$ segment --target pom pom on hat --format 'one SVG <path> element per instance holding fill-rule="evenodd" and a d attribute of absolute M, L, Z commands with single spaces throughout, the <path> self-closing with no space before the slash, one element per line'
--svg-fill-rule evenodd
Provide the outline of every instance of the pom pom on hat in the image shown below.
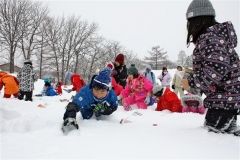
<path fill-rule="evenodd" d="M 93 88 L 96 87 L 103 89 L 109 90 L 110 86 L 111 78 L 110 76 L 111 72 L 110 68 L 106 67 L 108 68 L 105 68 L 99 72 L 99 74 L 93 79 L 92 86 Z"/>
<path fill-rule="evenodd" d="M 120 54 L 117 55 L 115 59 L 115 62 L 118 62 L 120 64 L 124 64 L 124 55 L 120 53 Z"/>

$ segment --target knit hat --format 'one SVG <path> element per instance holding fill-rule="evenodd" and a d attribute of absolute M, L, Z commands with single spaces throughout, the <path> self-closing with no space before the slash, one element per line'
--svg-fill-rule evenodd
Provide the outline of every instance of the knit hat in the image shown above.
<path fill-rule="evenodd" d="M 115 62 L 118 62 L 120 64 L 124 64 L 124 55 L 120 53 L 120 54 L 117 55 L 115 59 Z"/>
<path fill-rule="evenodd" d="M 136 67 L 135 68 L 135 64 L 130 64 L 132 65 L 128 68 L 127 72 L 128 70 L 128 75 L 137 75 L 138 73 L 138 71 Z"/>
<path fill-rule="evenodd" d="M 188 19 L 199 16 L 214 16 L 215 18 L 215 11 L 210 1 L 208 0 L 193 0 L 189 6 L 187 10 L 186 17 Z"/>
<path fill-rule="evenodd" d="M 49 87 L 51 86 L 51 83 L 46 81 L 44 85 L 44 86 Z"/>
<path fill-rule="evenodd" d="M 92 86 L 93 88 L 95 87 L 103 89 L 109 90 L 110 86 L 111 79 L 110 77 L 111 71 L 108 67 L 106 68 L 105 68 L 101 71 L 99 73 L 93 80 L 92 82 Z"/>

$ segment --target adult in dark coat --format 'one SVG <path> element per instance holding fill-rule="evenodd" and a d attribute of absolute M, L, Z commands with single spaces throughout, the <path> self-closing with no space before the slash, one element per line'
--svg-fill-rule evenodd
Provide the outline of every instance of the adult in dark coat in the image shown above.
<path fill-rule="evenodd" d="M 189 91 L 195 90 L 191 88 L 199 88 L 206 96 L 204 101 L 204 105 L 208 110 L 205 119 L 205 125 L 208 129 L 210 131 L 226 133 L 232 133 L 237 136 L 240 136 L 240 131 L 237 127 L 236 122 L 240 107 L 240 61 L 238 55 L 234 49 L 237 45 L 237 37 L 231 22 L 219 23 L 215 21 L 215 11 L 210 1 L 208 0 L 193 0 L 187 11 L 188 29 L 188 34 L 187 43 L 193 42 L 195 44 L 195 48 L 193 52 L 193 73 L 186 79 L 184 79 L 182 83 L 184 88 Z"/>
<path fill-rule="evenodd" d="M 115 79 L 117 83 L 118 84 L 119 84 L 124 87 L 126 86 L 126 81 L 128 74 L 127 75 L 127 70 L 126 66 L 124 62 L 124 55 L 122 54 L 118 54 L 115 59 L 114 64 L 114 71 L 113 69 L 112 74 Z"/>

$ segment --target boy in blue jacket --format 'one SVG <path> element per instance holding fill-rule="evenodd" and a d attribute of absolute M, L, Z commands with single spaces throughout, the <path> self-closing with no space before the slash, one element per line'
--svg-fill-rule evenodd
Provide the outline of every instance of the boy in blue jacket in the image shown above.
<path fill-rule="evenodd" d="M 49 82 L 45 82 L 43 93 L 42 95 L 49 96 L 54 96 L 58 95 L 55 90 Z"/>
<path fill-rule="evenodd" d="M 109 115 L 113 113 L 117 108 L 118 106 L 118 102 L 117 97 L 114 92 L 111 88 L 110 83 L 111 85 L 111 77 L 110 79 L 111 70 L 107 68 L 106 68 L 101 71 L 100 71 L 98 75 L 93 76 L 91 82 L 80 90 L 76 95 L 73 100 L 73 101 L 68 104 L 66 108 L 66 111 L 63 118 L 64 122 L 62 128 L 63 132 L 74 129 L 78 129 L 78 126 L 76 120 L 76 114 L 79 110 L 80 111 L 83 119 L 90 119 L 94 114 L 96 118 L 97 118 L 101 116 L 102 115 Z"/>

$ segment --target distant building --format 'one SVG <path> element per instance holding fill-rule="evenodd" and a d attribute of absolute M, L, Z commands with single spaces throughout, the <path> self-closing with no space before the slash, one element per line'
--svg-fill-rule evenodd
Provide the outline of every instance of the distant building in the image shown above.
<path fill-rule="evenodd" d="M 10 68 L 10 63 L 6 63 L 4 64 L 0 64 L 0 70 L 9 72 Z M 14 68 L 14 72 L 18 72 L 21 68 L 15 65 Z"/>

